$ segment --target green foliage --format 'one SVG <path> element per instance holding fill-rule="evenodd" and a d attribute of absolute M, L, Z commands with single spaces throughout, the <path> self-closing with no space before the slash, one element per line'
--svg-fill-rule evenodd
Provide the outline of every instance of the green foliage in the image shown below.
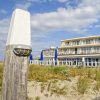
<path fill-rule="evenodd" d="M 96 69 L 95 72 L 95 78 L 94 78 L 96 81 L 95 90 L 96 90 L 100 91 L 100 70 Z"/>
<path fill-rule="evenodd" d="M 56 83 L 58 79 L 59 80 L 65 80 L 71 77 L 75 77 L 78 76 L 80 77 L 77 84 L 77 89 L 79 93 L 83 94 L 85 93 L 87 89 L 89 84 L 88 84 L 90 80 L 94 81 L 95 80 L 96 82 L 95 89 L 99 91 L 100 89 L 100 68 L 81 68 L 83 67 L 79 68 L 71 68 L 70 66 L 70 68 L 63 66 L 56 66 L 58 67 L 54 66 L 54 67 L 49 66 L 45 66 L 35 65 L 31 64 L 29 67 L 28 76 L 28 80 L 31 81 L 37 81 L 44 82 L 44 83 L 49 81 L 50 80 L 55 80 L 53 81 L 52 82 L 48 84 L 47 89 L 49 91 L 51 91 L 51 89 L 52 83 Z M 1 90 L 2 83 L 3 71 L 3 63 L 0 63 L 0 92 Z M 60 92 L 64 90 L 64 88 L 60 89 L 62 88 L 58 89 L 59 87 L 54 86 L 56 87 L 52 89 L 52 93 L 53 92 L 55 92 L 59 94 L 63 94 Z M 46 86 L 46 84 L 42 84 L 44 85 L 41 85 L 41 92 L 43 92 Z"/>
<path fill-rule="evenodd" d="M 95 79 L 96 81 L 100 81 L 100 69 L 96 69 L 95 72 Z"/>
<path fill-rule="evenodd" d="M 67 71 L 66 70 L 68 69 L 65 67 L 51 67 L 47 66 L 49 67 L 45 66 L 31 65 L 30 65 L 29 69 L 28 80 L 34 80 L 38 81 L 45 82 L 51 79 L 56 79 L 65 80 L 66 78 L 66 76 Z M 64 72 L 65 70 L 66 72 Z"/>
<path fill-rule="evenodd" d="M 33 100 L 33 98 L 31 98 L 27 97 L 27 100 Z"/>
<path fill-rule="evenodd" d="M 40 97 L 38 96 L 34 99 L 36 100 L 40 100 Z"/>
<path fill-rule="evenodd" d="M 85 77 L 80 77 L 78 80 L 77 85 L 77 89 L 79 93 L 84 94 L 86 91 L 89 85 L 89 79 Z"/>
<path fill-rule="evenodd" d="M 87 71 L 87 77 L 93 80 L 94 80 L 96 73 L 96 68 L 88 68 Z"/>
<path fill-rule="evenodd" d="M 56 73 L 62 73 L 65 72 L 65 74 L 67 73 L 65 71 L 67 71 L 67 68 L 65 67 L 54 67 L 51 69 L 54 73 L 58 74 Z"/>

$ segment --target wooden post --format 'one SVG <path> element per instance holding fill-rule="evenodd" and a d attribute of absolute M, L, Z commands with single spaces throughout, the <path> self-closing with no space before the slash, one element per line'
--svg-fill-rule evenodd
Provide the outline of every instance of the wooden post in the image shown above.
<path fill-rule="evenodd" d="M 2 100 L 27 100 L 27 74 L 29 62 L 29 56 L 31 52 L 31 43 L 30 26 L 30 14 L 26 11 L 20 9 L 16 9 L 13 13 L 10 26 L 7 42 L 6 47 L 5 57 L 4 68 L 3 82 L 2 91 Z"/>

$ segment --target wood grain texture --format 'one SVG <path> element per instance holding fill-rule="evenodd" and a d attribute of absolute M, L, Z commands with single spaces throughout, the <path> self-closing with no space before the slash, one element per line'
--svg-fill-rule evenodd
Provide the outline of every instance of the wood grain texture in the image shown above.
<path fill-rule="evenodd" d="M 27 98 L 27 76 L 28 66 L 29 64 L 28 57 L 22 57 L 16 56 L 13 52 L 14 46 L 7 46 L 5 54 L 7 56 L 5 56 L 4 71 L 3 79 L 2 94 L 2 100 L 26 100 Z"/>

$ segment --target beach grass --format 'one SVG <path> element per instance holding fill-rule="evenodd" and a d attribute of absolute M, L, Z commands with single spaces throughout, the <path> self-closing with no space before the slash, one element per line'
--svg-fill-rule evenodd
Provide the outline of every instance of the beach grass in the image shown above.
<path fill-rule="evenodd" d="M 67 76 L 66 78 L 67 68 L 65 67 L 56 67 L 44 66 L 34 65 L 30 65 L 29 70 L 28 79 L 29 81 L 34 80 L 44 82 L 45 80 L 45 82 L 51 79 L 57 79 L 62 80 L 66 80 Z"/>
<path fill-rule="evenodd" d="M 87 89 L 89 85 L 88 83 L 92 81 L 91 80 L 96 82 L 95 87 L 96 90 L 100 91 L 100 68 L 75 68 L 69 67 L 71 68 L 64 66 L 54 66 L 56 67 L 50 66 L 43 66 L 31 64 L 29 67 L 28 74 L 28 81 L 46 82 L 49 82 L 47 81 L 55 79 L 60 80 L 67 80 L 71 77 L 73 77 L 73 78 L 78 76 L 79 78 L 77 82 L 77 91 L 82 94 L 84 94 Z M 3 63 L 0 63 L 0 92 L 1 90 L 2 83 L 3 71 Z M 57 92 L 59 92 L 58 90 Z"/>

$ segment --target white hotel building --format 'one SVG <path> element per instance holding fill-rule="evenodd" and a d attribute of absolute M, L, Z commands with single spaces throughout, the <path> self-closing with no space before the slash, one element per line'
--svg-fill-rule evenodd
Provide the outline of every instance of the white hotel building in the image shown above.
<path fill-rule="evenodd" d="M 63 40 L 61 41 L 61 45 L 58 49 L 57 47 L 57 65 L 61 65 L 76 66 L 100 66 L 100 36 L 92 36 L 88 37 L 76 38 Z M 46 64 L 50 65 L 51 64 L 55 65 L 54 64 L 55 60 L 54 55 L 55 57 L 55 48 L 49 48 L 51 49 L 47 49 L 43 50 L 43 61 L 47 63 Z"/>
<path fill-rule="evenodd" d="M 55 56 L 54 58 L 55 54 L 55 49 L 56 48 L 52 47 L 51 48 L 43 50 L 42 49 L 43 55 L 43 61 L 42 62 L 47 65 L 55 65 Z"/>

